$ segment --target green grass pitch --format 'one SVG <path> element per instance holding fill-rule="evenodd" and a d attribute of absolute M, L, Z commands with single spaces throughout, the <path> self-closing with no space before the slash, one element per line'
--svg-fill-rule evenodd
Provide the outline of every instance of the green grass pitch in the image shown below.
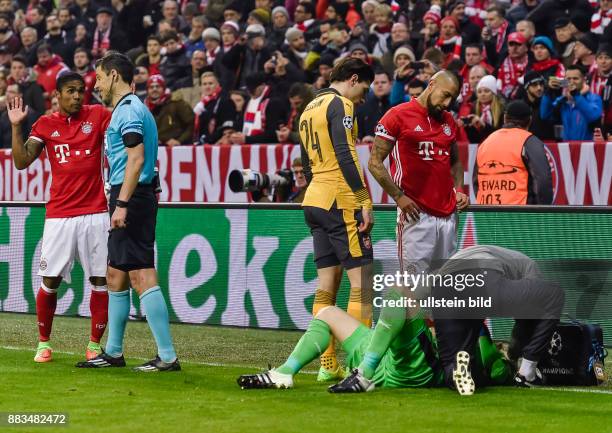
<path fill-rule="evenodd" d="M 612 432 L 612 383 L 596 388 L 558 389 L 539 389 L 492 388 L 480 390 L 473 397 L 461 397 L 447 389 L 378 390 L 365 395 L 332 395 L 326 392 L 326 385 L 316 383 L 314 374 L 299 374 L 293 390 L 241 390 L 236 384 L 236 376 L 265 369 L 268 363 L 279 364 L 290 351 L 301 334 L 297 332 L 275 331 L 184 325 L 171 325 L 183 369 L 180 373 L 152 374 L 135 373 L 129 369 L 79 370 L 73 365 L 83 357 L 90 321 L 79 318 L 55 318 L 53 334 L 54 362 L 38 365 L 32 361 L 37 336 L 34 316 L 2 313 L 0 317 L 0 412 L 65 412 L 70 416 L 67 427 L 0 427 L 1 432 L 165 433 L 216 432 L 282 432 L 293 433 L 346 431 L 351 432 L 539 432 Z M 130 322 L 127 329 L 125 352 L 129 366 L 135 366 L 154 355 L 154 343 L 145 322 Z M 314 364 L 306 368 L 312 373 L 318 366 Z"/>

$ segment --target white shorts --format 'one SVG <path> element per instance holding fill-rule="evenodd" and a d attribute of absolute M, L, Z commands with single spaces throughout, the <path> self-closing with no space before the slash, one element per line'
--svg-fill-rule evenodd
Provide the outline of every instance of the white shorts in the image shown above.
<path fill-rule="evenodd" d="M 109 216 L 107 212 L 67 218 L 50 218 L 45 220 L 40 263 L 38 275 L 45 277 L 56 277 L 61 276 L 66 283 L 71 283 L 71 271 L 76 257 L 84 270 L 85 278 L 93 276 L 106 277 L 108 249 L 107 245 L 110 222 Z"/>
<path fill-rule="evenodd" d="M 417 273 L 429 271 L 432 260 L 443 260 L 448 258 L 457 251 L 457 214 L 453 213 L 447 217 L 436 217 L 421 211 L 419 221 L 414 222 L 398 208 L 397 219 L 397 246 L 401 272 Z"/>

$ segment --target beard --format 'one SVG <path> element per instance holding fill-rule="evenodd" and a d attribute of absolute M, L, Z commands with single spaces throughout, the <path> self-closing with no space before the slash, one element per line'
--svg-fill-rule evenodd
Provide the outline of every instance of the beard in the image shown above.
<path fill-rule="evenodd" d="M 111 107 L 112 106 L 113 94 L 114 82 L 113 82 L 105 93 L 103 90 L 100 90 L 100 96 L 102 101 L 107 107 Z"/>
<path fill-rule="evenodd" d="M 105 106 L 110 107 L 112 103 L 112 95 L 109 91 L 108 93 L 100 95 L 103 103 L 104 103 Z"/>
<path fill-rule="evenodd" d="M 428 114 L 436 120 L 441 122 L 443 115 L 444 109 L 431 103 L 431 94 L 427 99 L 427 106 Z"/>

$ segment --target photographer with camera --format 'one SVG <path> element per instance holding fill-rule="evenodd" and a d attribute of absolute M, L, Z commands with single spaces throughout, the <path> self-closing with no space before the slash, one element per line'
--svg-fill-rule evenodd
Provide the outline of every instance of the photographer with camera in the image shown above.
<path fill-rule="evenodd" d="M 567 68 L 564 80 L 553 76 L 548 78 L 548 87 L 541 101 L 540 110 L 541 118 L 545 120 L 556 119 L 561 121 L 563 128 L 561 140 L 592 140 L 594 128 L 599 124 L 602 113 L 602 100 L 600 96 L 591 92 L 585 79 L 586 73 L 581 65 L 572 65 Z"/>
<path fill-rule="evenodd" d="M 291 169 L 282 169 L 273 174 L 261 173 L 250 169 L 240 170 L 234 170 L 230 173 L 228 181 L 231 191 L 235 192 L 246 192 L 251 194 L 251 198 L 253 202 L 302 203 L 308 184 L 305 175 L 301 158 L 298 157 L 293 160 Z"/>

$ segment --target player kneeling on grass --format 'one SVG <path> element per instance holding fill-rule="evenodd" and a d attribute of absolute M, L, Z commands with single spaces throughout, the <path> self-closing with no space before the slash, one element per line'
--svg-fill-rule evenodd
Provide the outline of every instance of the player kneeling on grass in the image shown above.
<path fill-rule="evenodd" d="M 62 280 L 69 282 L 74 261 L 77 257 L 91 284 L 90 308 L 91 316 L 91 336 L 86 351 L 86 359 L 92 359 L 102 352 L 99 343 L 106 327 L 108 314 L 108 293 L 106 284 L 107 242 L 109 219 L 102 175 L 102 152 L 104 132 L 110 119 L 110 113 L 102 105 L 82 105 L 86 87 L 83 79 L 78 73 L 66 72 L 58 77 L 55 92 L 59 102 L 59 112 L 43 116 L 33 125 L 29 138 L 23 143 L 21 126 L 29 111 L 20 97 L 8 102 L 8 114 L 12 127 L 12 156 L 17 169 L 22 170 L 37 160 L 42 150 L 46 149 L 52 173 L 51 198 L 47 204 L 39 270 L 38 275 L 43 277 L 36 299 L 36 306 L 39 334 L 39 344 L 34 360 L 39 363 L 52 361 L 52 349 L 50 343 L 52 324 L 57 302 L 57 290 Z"/>
<path fill-rule="evenodd" d="M 521 357 L 520 367 L 513 380 L 516 387 L 530 387 L 542 384 L 542 378 L 536 366 L 548 346 L 563 309 L 564 293 L 561 287 L 555 283 L 543 279 L 534 260 L 517 251 L 490 245 L 478 245 L 463 249 L 454 254 L 437 272 L 445 277 L 452 276 L 454 281 L 477 281 L 478 284 L 469 285 L 461 283 L 461 287 L 456 283 L 449 286 L 434 286 L 432 293 L 437 301 L 461 299 L 489 299 L 492 306 L 455 309 L 451 308 L 432 308 L 440 358 L 445 374 L 445 383 L 463 395 L 473 395 L 476 386 L 486 385 L 486 377 L 475 362 L 479 357 L 474 350 L 480 334 L 484 317 L 513 317 L 515 321 L 509 353 L 511 360 L 519 362 L 516 358 Z"/>
<path fill-rule="evenodd" d="M 385 297 L 386 301 L 374 330 L 368 328 L 339 308 L 331 306 L 320 310 L 285 363 L 278 367 L 259 374 L 240 376 L 237 381 L 242 389 L 261 388 L 293 388 L 293 376 L 306 365 L 316 359 L 327 346 L 331 338 L 336 337 L 347 354 L 346 363 L 353 373 L 339 383 L 327 388 L 331 393 L 351 393 L 372 391 L 375 386 L 393 388 L 442 386 L 444 374 L 437 353 L 436 342 L 423 318 L 401 305 L 402 294 L 397 290 L 391 290 Z M 503 384 L 511 377 L 509 365 L 496 349 L 488 335 L 480 338 L 478 350 L 480 354 L 481 368 L 487 372 L 492 383 Z"/>

